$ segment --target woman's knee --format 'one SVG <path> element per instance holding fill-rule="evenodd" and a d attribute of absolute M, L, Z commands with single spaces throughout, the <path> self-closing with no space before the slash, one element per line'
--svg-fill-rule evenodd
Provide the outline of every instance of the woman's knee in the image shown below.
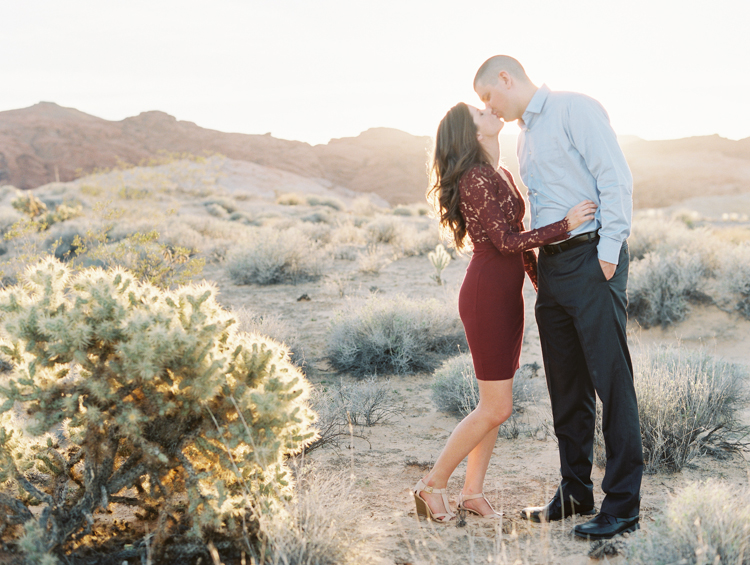
<path fill-rule="evenodd" d="M 504 423 L 512 414 L 512 403 L 508 406 L 505 405 L 488 407 L 478 406 L 481 418 L 486 422 L 486 426 L 490 429 L 497 427 Z"/>

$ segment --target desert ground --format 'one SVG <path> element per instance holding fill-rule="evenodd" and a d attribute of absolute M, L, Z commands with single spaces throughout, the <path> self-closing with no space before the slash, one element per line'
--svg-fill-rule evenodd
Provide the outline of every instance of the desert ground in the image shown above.
<path fill-rule="evenodd" d="M 276 340 L 287 342 L 312 385 L 322 391 L 359 384 L 361 379 L 334 369 L 328 354 L 331 329 L 345 309 L 358 307 L 374 296 L 417 301 L 434 298 L 446 312 L 457 318 L 457 296 L 470 256 L 453 254 L 438 283 L 428 254 L 439 242 L 436 223 L 424 202 L 392 208 L 375 194 L 364 196 L 268 167 L 216 157 L 207 160 L 175 161 L 156 166 L 115 170 L 63 183 L 53 183 L 27 191 L 52 210 L 64 204 L 77 212 L 41 231 L 6 239 L 3 261 L 4 284 L 15 284 L 26 260 L 49 253 L 63 253 L 74 237 L 110 224 L 112 241 L 103 247 L 125 243 L 133 233 L 157 230 L 159 244 L 193 249 L 193 257 L 204 259 L 206 264 L 193 280 L 208 280 L 217 286 L 222 306 L 239 314 L 240 324 L 272 319 Z M 459 418 L 438 409 L 432 399 L 433 370 L 404 374 L 376 374 L 377 382 L 388 382 L 390 416 L 374 426 L 358 426 L 346 435 L 298 458 L 314 475 L 343 477 L 349 484 L 345 501 L 331 491 L 332 513 L 338 504 L 348 504 L 349 519 L 338 527 L 336 535 L 353 539 L 351 562 L 401 565 L 429 563 L 549 563 L 569 565 L 600 562 L 589 556 L 593 544 L 571 536 L 575 518 L 548 525 L 532 524 L 520 518 L 521 507 L 546 503 L 558 482 L 558 453 L 552 429 L 537 327 L 533 316 L 534 290 L 528 282 L 525 287 L 526 325 L 521 362 L 525 392 L 516 417 L 517 435 L 500 433 L 486 482 L 486 496 L 505 516 L 501 523 L 470 516 L 444 525 L 417 518 L 410 490 L 435 460 Z M 645 328 L 633 319 L 627 329 L 634 358 L 653 346 L 678 344 L 686 350 L 700 350 L 733 364 L 750 365 L 750 321 L 735 312 L 728 297 L 690 302 L 683 320 Z M 672 497 L 691 482 L 712 478 L 746 490 L 750 476 L 750 452 L 739 450 L 721 458 L 697 454 L 679 471 L 644 475 L 639 536 L 647 536 Z M 717 241 L 740 246 L 750 238 L 746 215 L 750 210 L 746 195 L 695 198 L 667 210 L 638 210 L 635 231 L 674 221 L 681 228 L 731 234 Z M 240 284 L 236 272 L 250 261 L 244 254 L 271 232 L 293 234 L 297 246 L 316 263 L 294 281 Z M 10 205 L 19 195 L 10 187 L 1 188 L 0 221 L 5 234 L 24 214 Z M 453 505 L 460 489 L 465 467 L 462 463 L 449 483 Z M 602 468 L 594 467 L 596 503 L 601 501 Z M 602 562 L 625 563 L 628 558 L 614 553 L 599 558 Z M 750 407 L 746 405 L 740 417 L 750 426 Z M 435 367 L 450 356 L 436 356 Z M 715 276 L 706 288 L 721 285 Z M 102 265 L 101 253 L 91 265 Z M 133 257 L 122 255 L 126 267 Z M 378 236 L 389 229 L 397 235 Z M 688 218 L 691 228 L 677 218 Z"/>

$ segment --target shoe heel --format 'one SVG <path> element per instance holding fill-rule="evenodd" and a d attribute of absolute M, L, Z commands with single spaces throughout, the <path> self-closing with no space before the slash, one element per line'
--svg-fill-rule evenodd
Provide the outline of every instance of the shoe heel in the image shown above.
<path fill-rule="evenodd" d="M 430 517 L 430 512 L 429 508 L 426 503 L 423 499 L 419 497 L 417 493 L 413 493 L 417 514 L 417 516 L 421 516 Z"/>

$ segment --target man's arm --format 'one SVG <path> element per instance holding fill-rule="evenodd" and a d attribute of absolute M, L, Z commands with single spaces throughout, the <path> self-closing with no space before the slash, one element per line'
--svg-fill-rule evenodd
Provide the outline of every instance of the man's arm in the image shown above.
<path fill-rule="evenodd" d="M 606 112 L 599 102 L 585 96 L 578 96 L 571 101 L 567 123 L 568 134 L 572 142 L 583 158 L 589 170 L 596 180 L 598 194 L 601 224 L 599 232 L 598 256 L 606 279 L 613 277 L 617 265 L 622 244 L 629 236 L 632 218 L 632 176 Z"/>

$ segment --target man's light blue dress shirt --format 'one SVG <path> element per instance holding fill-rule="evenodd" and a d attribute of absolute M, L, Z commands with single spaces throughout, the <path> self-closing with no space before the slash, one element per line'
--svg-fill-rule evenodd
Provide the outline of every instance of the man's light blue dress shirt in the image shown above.
<path fill-rule="evenodd" d="M 595 100 L 582 94 L 569 92 L 553 92 L 543 84 L 534 95 L 519 122 L 521 128 L 517 148 L 522 180 L 529 190 L 532 230 L 563 219 L 571 207 L 584 200 L 593 200 L 598 206 L 595 219 L 583 224 L 571 232 L 571 236 L 599 229 L 598 257 L 603 260 L 617 265 L 622 244 L 629 236 L 632 217 L 632 176 L 604 108 Z"/>

